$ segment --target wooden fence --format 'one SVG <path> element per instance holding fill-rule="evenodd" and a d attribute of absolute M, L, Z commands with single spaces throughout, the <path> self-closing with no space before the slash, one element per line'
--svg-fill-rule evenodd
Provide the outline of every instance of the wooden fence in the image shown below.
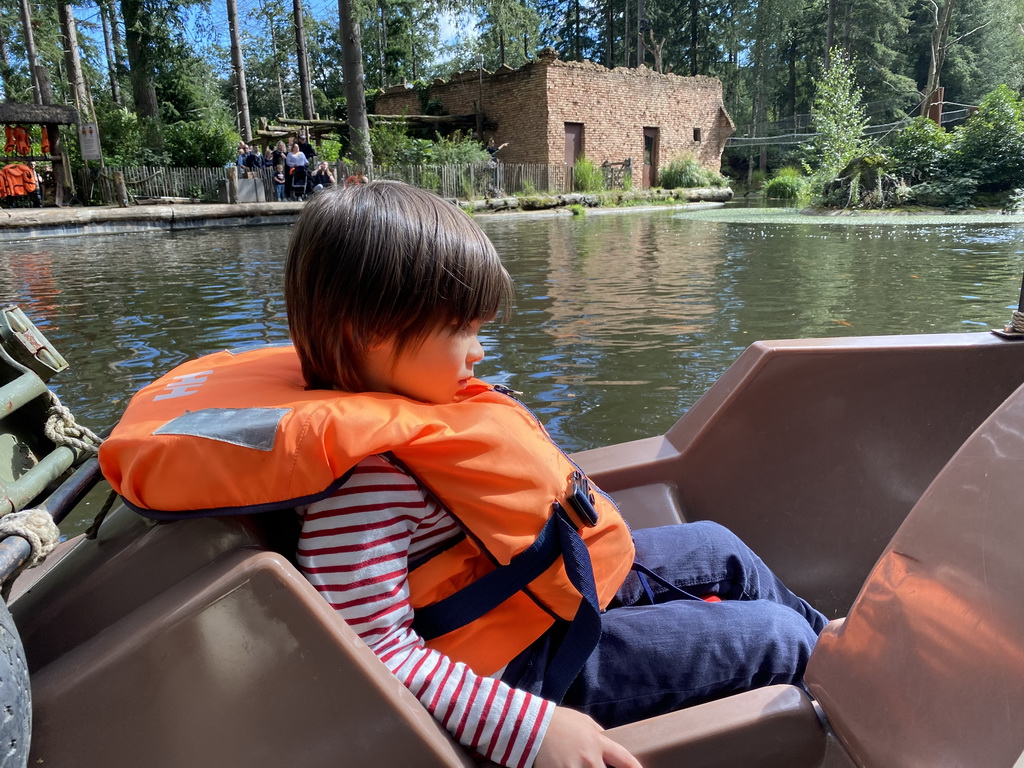
<path fill-rule="evenodd" d="M 400 180 L 415 186 L 435 191 L 443 197 L 463 199 L 539 193 L 564 193 L 572 191 L 572 167 L 563 165 L 496 163 L 478 163 L 462 165 L 381 166 L 376 169 L 375 178 Z M 79 169 L 77 197 L 84 204 L 115 203 L 114 172 L 122 171 L 129 195 L 135 199 L 158 198 L 186 198 L 215 203 L 219 198 L 219 184 L 227 178 L 225 168 L 185 168 L 140 166 L 127 168 Z M 609 189 L 624 186 L 629 169 L 628 162 L 614 164 L 605 170 L 606 184 Z M 265 168 L 254 172 L 262 181 L 267 201 L 274 201 L 273 169 Z M 339 162 L 332 168 L 339 183 L 353 173 L 354 169 Z"/>

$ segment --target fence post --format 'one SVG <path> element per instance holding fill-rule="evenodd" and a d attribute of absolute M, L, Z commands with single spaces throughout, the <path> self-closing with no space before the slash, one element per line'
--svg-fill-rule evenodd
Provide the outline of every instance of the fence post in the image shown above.
<path fill-rule="evenodd" d="M 117 200 L 120 207 L 124 208 L 128 207 L 128 195 L 123 172 L 119 170 L 113 173 L 113 175 Z"/>
<path fill-rule="evenodd" d="M 232 204 L 237 203 L 238 191 L 237 165 L 231 165 L 226 169 L 227 173 L 227 203 Z"/>

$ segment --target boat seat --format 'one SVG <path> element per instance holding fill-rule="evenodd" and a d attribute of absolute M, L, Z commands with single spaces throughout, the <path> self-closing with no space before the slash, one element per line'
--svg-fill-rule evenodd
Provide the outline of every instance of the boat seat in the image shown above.
<path fill-rule="evenodd" d="M 280 554 L 244 547 L 223 554 L 33 674 L 34 724 L 29 763 L 56 768 L 86 766 L 169 768 L 194 765 L 264 767 L 353 765 L 470 767 L 475 764 Z"/>
<path fill-rule="evenodd" d="M 284 552 L 293 558 L 298 534 L 297 522 L 289 511 L 259 515 L 158 522 L 145 519 L 120 504 L 110 513 L 94 541 L 79 537 L 60 545 L 42 566 L 28 570 L 14 582 L 10 606 L 28 655 L 30 672 L 49 663 L 227 552 L 243 548 Z"/>
<path fill-rule="evenodd" d="M 298 762 L 305 767 L 355 765 L 468 767 L 475 764 L 281 554 L 247 545 L 225 551 L 59 655 L 33 670 L 34 725 L 30 762 L 51 767 L 103 765 L 109 768 L 179 768 L 184 765 L 244 765 L 248 768 L 274 768 Z M 807 695 L 791 686 L 772 686 L 607 732 L 637 755 L 647 768 L 694 765 L 712 768 L 741 765 L 751 768 L 814 768 L 825 750 L 825 734 Z M 156 527 L 191 543 L 195 519 Z M 120 579 L 130 581 L 137 556 L 124 562 Z M 110 589 L 116 582 L 109 577 L 101 584 Z"/>
<path fill-rule="evenodd" d="M 994 767 L 1020 765 L 1024 742 L 1024 651 L 1020 642 L 1024 635 L 1024 516 L 1021 509 L 1024 502 L 1024 387 L 1020 388 L 980 426 L 938 474 L 885 549 L 844 621 L 829 624 L 812 656 L 805 680 L 856 765 L 866 768 L 907 768 L 923 766 Z"/>

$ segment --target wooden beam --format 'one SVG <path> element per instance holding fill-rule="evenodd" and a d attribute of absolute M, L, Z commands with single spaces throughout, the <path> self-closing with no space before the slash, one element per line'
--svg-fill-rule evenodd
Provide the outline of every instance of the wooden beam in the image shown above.
<path fill-rule="evenodd" d="M 42 106 L 44 105 L 2 103 L 0 107 L 0 124 L 48 124 L 69 125 L 78 124 L 78 113 L 74 108 L 61 105 Z"/>

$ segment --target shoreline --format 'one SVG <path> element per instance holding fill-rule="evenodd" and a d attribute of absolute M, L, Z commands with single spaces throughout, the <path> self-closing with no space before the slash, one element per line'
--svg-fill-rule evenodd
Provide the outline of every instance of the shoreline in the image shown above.
<path fill-rule="evenodd" d="M 303 208 L 304 202 L 259 202 L 234 204 L 214 203 L 162 203 L 135 205 L 125 208 L 110 206 L 22 208 L 0 209 L 0 242 L 6 242 L 92 235 L 105 235 L 179 231 L 219 227 L 244 227 L 294 224 Z M 468 209 L 475 218 L 522 216 L 541 218 L 559 216 L 571 217 L 575 214 L 567 207 L 539 209 L 475 207 L 474 202 L 456 201 L 464 210 Z M 586 215 L 667 210 L 699 210 L 722 207 L 722 202 L 697 201 L 646 205 L 587 207 Z"/>
<path fill-rule="evenodd" d="M 0 209 L 0 242 L 6 242 L 64 237 L 179 231 L 221 227 L 284 226 L 294 224 L 302 209 L 304 202 L 210 203 L 175 203 L 138 204 L 127 208 L 110 206 L 25 208 Z M 843 210 L 789 209 L 772 207 L 763 209 L 797 216 L 809 222 L 842 219 L 859 219 L 865 222 L 881 216 L 905 218 L 908 222 L 927 217 L 947 217 L 950 213 L 940 210 Z M 577 214 L 567 206 L 536 209 L 492 204 L 511 199 L 456 201 L 475 218 L 494 219 L 512 217 L 572 217 Z M 708 211 L 726 207 L 723 201 L 694 200 L 686 202 L 598 206 L 586 206 L 582 217 L 636 212 L 673 211 Z M 957 213 L 964 217 L 995 218 L 1009 223 L 1024 220 L 1022 215 L 1008 215 L 1000 211 L 976 209 Z M 736 211 L 747 209 L 736 205 Z"/>

